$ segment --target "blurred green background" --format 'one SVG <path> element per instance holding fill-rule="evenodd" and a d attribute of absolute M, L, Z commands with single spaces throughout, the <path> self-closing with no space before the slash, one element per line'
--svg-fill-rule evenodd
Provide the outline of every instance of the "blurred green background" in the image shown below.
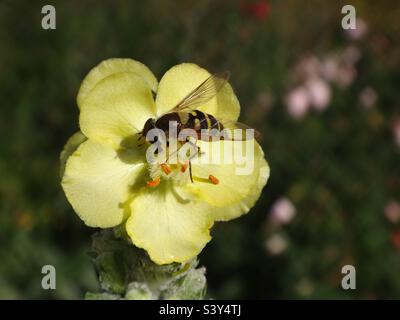
<path fill-rule="evenodd" d="M 104 59 L 115 57 L 133 58 L 149 66 L 158 78 L 173 65 L 186 61 L 194 62 L 214 72 L 228 69 L 232 73 L 231 82 L 242 104 L 241 120 L 257 128 L 263 134 L 262 145 L 271 168 L 270 180 L 257 204 L 248 215 L 228 223 L 219 223 L 212 229 L 213 239 L 200 255 L 200 262 L 207 267 L 208 295 L 215 298 L 400 298 L 400 22 L 400 3 L 396 1 L 350 1 L 357 9 L 357 30 L 345 31 L 341 28 L 341 7 L 349 1 L 182 1 L 2 1 L 0 5 L 0 211 L 0 298 L 50 298 L 63 299 L 82 298 L 86 290 L 97 291 L 98 287 L 92 263 L 87 254 L 93 229 L 84 226 L 66 200 L 59 182 L 59 154 L 68 137 L 78 130 L 78 112 L 75 99 L 81 81 L 89 70 Z M 41 290 L 41 266 L 51 264 L 57 268 L 57 291 Z M 355 265 L 357 272 L 357 290 L 341 289 L 341 267 L 347 264 Z M 41 7 L 46 4 L 54 4 L 57 14 L 57 30 L 41 29 Z"/>

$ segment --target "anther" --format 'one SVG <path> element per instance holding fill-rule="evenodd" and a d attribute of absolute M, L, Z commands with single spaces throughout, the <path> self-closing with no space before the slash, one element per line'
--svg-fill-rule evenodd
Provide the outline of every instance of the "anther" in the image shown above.
<path fill-rule="evenodd" d="M 147 182 L 147 186 L 151 187 L 155 187 L 159 185 L 160 183 L 160 177 L 158 177 L 155 179 Z"/>
<path fill-rule="evenodd" d="M 170 174 L 172 170 L 171 171 L 171 167 L 167 164 L 161 164 L 161 168 L 166 175 Z"/>
<path fill-rule="evenodd" d="M 209 175 L 208 179 L 209 179 L 211 183 L 215 185 L 219 184 L 219 180 L 214 176 L 213 175 Z"/>
<path fill-rule="evenodd" d="M 181 172 L 183 173 L 187 170 L 188 164 L 182 164 L 181 168 Z"/>

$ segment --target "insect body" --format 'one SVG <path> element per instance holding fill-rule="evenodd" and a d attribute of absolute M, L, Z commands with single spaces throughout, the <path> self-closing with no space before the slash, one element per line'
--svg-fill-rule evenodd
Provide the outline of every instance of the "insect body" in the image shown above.
<path fill-rule="evenodd" d="M 176 123 L 177 128 L 176 129 L 178 135 L 183 129 L 193 129 L 196 133 L 196 138 L 205 140 L 206 139 L 211 139 L 211 135 L 204 134 L 204 133 L 213 129 L 220 133 L 224 128 L 222 122 L 218 121 L 215 117 L 209 114 L 203 112 L 199 110 L 192 110 L 194 111 L 186 112 L 182 111 L 166 113 L 157 119 L 148 119 L 143 129 L 142 134 L 144 137 L 152 129 L 160 129 L 168 136 L 169 131 L 170 127 L 170 123 Z M 203 131 L 203 137 L 202 134 L 202 129 Z"/>
<path fill-rule="evenodd" d="M 184 129 L 194 129 L 198 134 L 198 139 L 201 138 L 200 134 L 202 129 L 207 130 L 215 129 L 219 131 L 223 130 L 224 125 L 213 116 L 197 109 L 202 105 L 215 97 L 225 84 L 229 77 L 229 72 L 225 72 L 220 74 L 214 74 L 209 77 L 202 83 L 178 103 L 172 110 L 156 119 L 149 119 L 147 120 L 141 133 L 142 136 L 146 136 L 151 129 L 158 129 L 162 130 L 166 133 L 168 133 L 170 122 L 173 121 L 177 123 L 177 133 Z"/>
<path fill-rule="evenodd" d="M 165 137 L 169 136 L 170 126 L 171 122 L 176 124 L 176 133 L 178 134 L 185 129 L 192 129 L 195 133 L 195 139 L 209 141 L 214 140 L 216 135 L 218 139 L 225 139 L 226 135 L 220 134 L 227 126 L 221 120 L 217 119 L 212 115 L 201 111 L 197 109 L 216 96 L 219 91 L 223 88 L 229 77 L 229 72 L 225 72 L 220 74 L 214 74 L 209 77 L 202 83 L 178 103 L 172 110 L 157 118 L 151 118 L 147 120 L 142 130 L 139 134 L 139 137 L 146 137 L 149 132 L 153 129 L 158 129 L 164 131 Z M 189 166 L 190 178 L 193 183 L 193 180 L 190 159 L 187 164 L 182 164 L 181 171 L 185 172 L 187 166 Z M 164 163 L 160 166 L 166 175 L 172 171 L 168 164 Z M 160 177 L 148 182 L 148 186 L 157 186 L 160 182 Z M 209 174 L 208 180 L 213 184 L 218 184 L 219 180 L 215 177 Z M 235 123 L 235 127 L 246 128 L 250 128 L 239 123 Z M 157 143 L 157 136 L 148 143 Z M 231 139 L 238 139 L 232 136 Z M 167 138 L 167 147 L 169 142 Z M 240 136 L 239 140 L 243 139 Z M 188 140 L 187 142 L 192 143 Z"/>

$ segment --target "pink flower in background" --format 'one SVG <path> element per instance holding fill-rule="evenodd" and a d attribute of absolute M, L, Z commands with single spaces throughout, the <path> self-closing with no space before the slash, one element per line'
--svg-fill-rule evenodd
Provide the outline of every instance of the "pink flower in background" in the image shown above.
<path fill-rule="evenodd" d="M 321 70 L 321 63 L 318 57 L 311 55 L 310 55 L 301 59 L 300 61 L 295 68 L 295 72 L 301 77 L 305 78 L 318 76 Z"/>
<path fill-rule="evenodd" d="M 328 106 L 331 99 L 331 89 L 329 85 L 326 81 L 321 78 L 313 78 L 308 81 L 306 85 L 308 92 L 310 102 L 311 106 L 315 108 L 316 110 L 321 111 L 325 110 Z"/>
<path fill-rule="evenodd" d="M 356 57 L 345 56 L 338 56 L 332 55 L 323 60 L 321 68 L 321 74 L 326 80 L 337 84 L 339 87 L 344 88 L 348 87 L 354 80 L 357 74 L 357 72 L 354 66 L 355 61 Z"/>
<path fill-rule="evenodd" d="M 308 91 L 305 87 L 302 86 L 295 88 L 287 94 L 286 101 L 287 110 L 290 116 L 296 119 L 299 119 L 304 117 L 309 109 L 310 105 L 310 98 L 308 92 Z"/>
<path fill-rule="evenodd" d="M 283 236 L 278 233 L 276 233 L 271 236 L 265 241 L 265 247 L 268 253 L 272 255 L 278 255 L 282 253 L 287 249 L 288 245 L 287 241 L 286 240 Z"/>
<path fill-rule="evenodd" d="M 368 109 L 375 105 L 376 101 L 377 103 L 378 95 L 374 89 L 370 87 L 365 87 L 361 92 L 359 96 L 359 100 L 361 104 L 364 108 Z"/>
<path fill-rule="evenodd" d="M 276 200 L 271 209 L 269 216 L 269 220 L 273 225 L 277 226 L 291 222 L 294 217 L 296 213 L 296 209 L 295 207 L 290 200 L 284 197 L 282 197 L 277 200 Z"/>
<path fill-rule="evenodd" d="M 294 69 L 294 79 L 300 84 L 287 93 L 285 101 L 289 115 L 294 118 L 299 119 L 304 117 L 311 107 L 318 111 L 323 111 L 328 107 L 331 100 L 332 94 L 331 84 L 334 83 L 338 86 L 343 89 L 352 84 L 356 77 L 357 73 L 355 66 L 361 57 L 361 52 L 355 45 L 349 45 L 340 53 L 332 53 L 320 59 L 316 56 L 312 55 L 308 55 L 299 60 Z M 376 102 L 373 91 L 368 90 L 364 99 L 368 105 Z"/>
<path fill-rule="evenodd" d="M 308 111 L 310 107 L 312 107 L 319 111 L 325 110 L 328 106 L 331 99 L 331 89 L 329 85 L 326 81 L 321 78 L 317 77 L 313 77 L 308 80 L 304 86 L 300 86 L 293 89 L 288 94 L 286 98 L 286 102 L 287 110 L 290 116 L 296 119 L 299 119 L 305 116 Z"/>
<path fill-rule="evenodd" d="M 348 29 L 344 31 L 347 38 L 348 38 L 351 40 L 357 40 L 362 39 L 365 35 L 368 29 L 366 22 L 360 18 L 357 18 L 356 21 L 356 29 Z"/>
<path fill-rule="evenodd" d="M 339 61 L 337 57 L 332 55 L 324 59 L 321 66 L 321 72 L 324 78 L 328 80 L 329 81 L 336 81 L 337 77 L 338 77 L 339 67 Z"/>
<path fill-rule="evenodd" d="M 352 45 L 345 48 L 341 54 L 332 54 L 323 59 L 321 66 L 321 73 L 324 79 L 330 82 L 336 83 L 339 87 L 344 88 L 348 87 L 354 81 L 357 74 L 357 71 L 355 67 L 356 63 L 360 60 L 361 56 L 360 50 Z"/>
<path fill-rule="evenodd" d="M 357 63 L 360 59 L 361 57 L 361 53 L 359 49 L 355 46 L 353 45 L 349 45 L 351 46 L 346 47 L 343 52 L 342 51 L 341 58 L 342 58 L 344 63 L 349 65 L 353 65 Z"/>
<path fill-rule="evenodd" d="M 260 1 L 255 1 L 248 3 L 243 4 L 242 7 L 242 12 L 246 13 L 247 14 L 253 18 L 260 21 L 265 21 L 268 17 L 270 10 L 270 6 L 268 2 L 269 1 L 265 1 L 259 0 Z"/>
<path fill-rule="evenodd" d="M 398 147 L 400 147 L 400 118 L 396 119 L 393 125 L 393 131 L 395 142 Z"/>
<path fill-rule="evenodd" d="M 400 221 L 400 206 L 399 202 L 393 200 L 389 202 L 388 202 L 384 209 L 384 213 L 387 219 L 392 223 L 396 223 Z"/>
<path fill-rule="evenodd" d="M 348 87 L 351 83 L 352 84 L 357 74 L 357 72 L 353 65 L 349 65 L 343 64 L 345 65 L 340 65 L 338 69 L 337 77 L 335 81 L 339 87 L 344 88 Z"/>

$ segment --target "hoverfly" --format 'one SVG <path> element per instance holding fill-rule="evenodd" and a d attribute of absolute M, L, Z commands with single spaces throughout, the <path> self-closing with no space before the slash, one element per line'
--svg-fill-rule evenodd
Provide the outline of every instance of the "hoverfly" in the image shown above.
<path fill-rule="evenodd" d="M 217 119 L 212 115 L 201 111 L 197 109 L 216 96 L 228 81 L 230 74 L 229 70 L 222 73 L 216 73 L 211 75 L 197 87 L 186 96 L 171 110 L 157 118 L 151 118 L 146 121 L 142 130 L 139 134 L 139 139 L 146 136 L 149 131 L 153 129 L 158 129 L 163 131 L 168 136 L 169 125 L 171 121 L 175 122 L 177 126 L 176 130 L 178 134 L 185 129 L 192 129 L 196 134 L 195 140 L 211 141 L 215 137 L 215 133 L 225 132 L 229 129 L 253 129 L 243 123 L 224 121 L 221 119 Z M 218 139 L 245 140 L 247 135 L 237 134 L 223 134 L 218 135 Z M 190 158 L 187 164 L 182 166 L 181 171 L 184 172 L 189 165 L 189 170 L 191 182 L 193 182 L 192 168 Z M 168 164 L 164 163 L 161 167 L 164 173 L 168 174 L 172 171 Z M 156 186 L 160 183 L 160 179 L 158 178 L 148 182 L 148 186 Z M 208 178 L 212 184 L 218 184 L 219 180 L 210 174 Z M 158 140 L 153 140 L 148 143 L 154 143 Z M 254 131 L 257 138 L 258 132 Z M 211 134 L 203 134 L 208 131 Z M 193 143 L 187 140 L 186 142 Z M 200 151 L 197 146 L 197 151 Z"/>

